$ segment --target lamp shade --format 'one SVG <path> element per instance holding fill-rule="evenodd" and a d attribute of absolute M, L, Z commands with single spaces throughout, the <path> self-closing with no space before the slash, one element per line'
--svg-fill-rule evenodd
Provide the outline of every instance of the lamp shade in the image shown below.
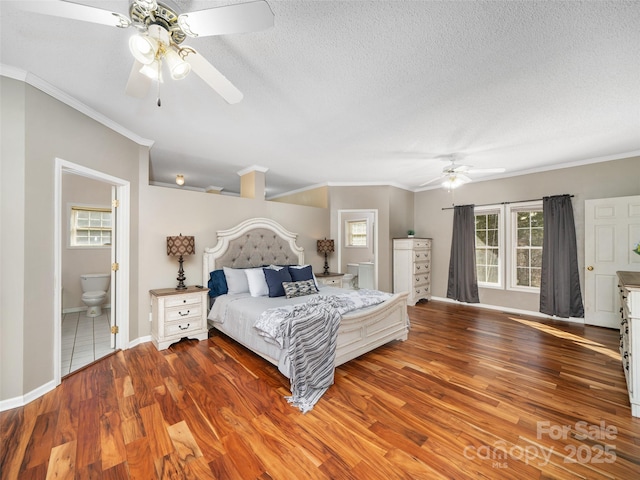
<path fill-rule="evenodd" d="M 184 78 L 190 73 L 191 69 L 191 65 L 182 59 L 176 51 L 171 48 L 166 50 L 164 57 L 167 63 L 171 76 L 175 80 L 179 80 Z"/>
<path fill-rule="evenodd" d="M 129 39 L 129 46 L 130 50 L 135 59 L 141 63 L 147 65 L 151 64 L 156 58 L 156 54 L 158 50 L 158 41 L 148 35 L 136 34 Z"/>
<path fill-rule="evenodd" d="M 167 255 L 172 256 L 177 256 L 190 255 L 195 254 L 195 238 L 192 236 L 184 236 L 181 235 L 177 236 L 167 236 Z"/>
<path fill-rule="evenodd" d="M 327 238 L 320 240 L 317 241 L 317 252 L 320 253 L 330 253 L 334 252 L 334 240 L 332 239 L 325 239 Z"/>

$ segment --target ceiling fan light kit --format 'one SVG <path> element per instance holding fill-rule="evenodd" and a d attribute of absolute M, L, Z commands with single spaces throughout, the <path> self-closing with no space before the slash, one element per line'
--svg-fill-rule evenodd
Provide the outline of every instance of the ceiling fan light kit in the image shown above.
<path fill-rule="evenodd" d="M 498 168 L 476 169 L 469 165 L 461 165 L 456 163 L 460 156 L 459 154 L 452 154 L 441 157 L 441 159 L 450 163 L 444 167 L 440 176 L 421 184 L 420 187 L 428 185 L 442 179 L 441 185 L 444 189 L 451 190 L 459 187 L 464 184 L 471 182 L 473 180 L 465 173 L 501 173 L 506 170 L 503 168 Z"/>
<path fill-rule="evenodd" d="M 136 61 L 125 90 L 127 94 L 144 98 L 150 86 L 149 79 L 162 83 L 162 60 L 166 63 L 173 80 L 184 79 L 192 70 L 231 105 L 242 100 L 243 95 L 230 81 L 194 49 L 180 44 L 188 37 L 198 37 L 252 32 L 273 27 L 274 16 L 266 0 L 261 0 L 216 7 L 189 13 L 178 14 L 169 7 L 154 0 L 132 0 L 129 11 L 129 18 L 119 13 L 63 0 L 51 0 L 47 2 L 20 2 L 20 8 L 26 11 L 124 28 L 134 27 L 139 31 L 129 39 L 129 48 Z"/>

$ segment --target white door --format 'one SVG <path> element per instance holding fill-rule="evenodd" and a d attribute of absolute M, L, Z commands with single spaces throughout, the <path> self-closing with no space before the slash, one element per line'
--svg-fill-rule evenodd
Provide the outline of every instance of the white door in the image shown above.
<path fill-rule="evenodd" d="M 620 319 L 620 307 L 616 272 L 622 270 L 640 271 L 640 256 L 632 251 L 634 247 L 640 240 L 640 196 L 635 196 L 589 200 L 585 202 L 585 324 L 619 329 Z"/>

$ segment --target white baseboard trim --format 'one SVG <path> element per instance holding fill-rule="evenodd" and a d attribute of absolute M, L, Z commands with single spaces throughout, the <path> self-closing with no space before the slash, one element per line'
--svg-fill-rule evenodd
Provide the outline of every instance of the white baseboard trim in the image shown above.
<path fill-rule="evenodd" d="M 515 314 L 522 315 L 532 316 L 549 320 L 555 320 L 573 323 L 584 324 L 584 319 L 571 317 L 569 318 L 564 318 L 552 316 L 539 312 L 494 305 L 479 303 L 467 303 L 447 298 L 433 296 L 432 300 L 440 301 L 450 303 L 475 307 L 499 311 Z"/>
<path fill-rule="evenodd" d="M 132 348 L 140 344 L 144 343 L 151 342 L 151 335 L 148 335 L 143 337 L 139 337 L 130 342 L 128 347 L 126 348 Z"/>
<path fill-rule="evenodd" d="M 22 407 L 56 388 L 56 383 L 52 380 L 24 395 L 4 400 L 0 400 L 0 412 L 1 412 L 15 408 Z M 131 348 L 143 343 L 151 342 L 151 335 L 146 335 L 148 336 L 140 337 L 129 343 L 129 345 L 125 348 Z M 80 309 L 74 311 L 79 311 L 86 310 L 86 308 L 78 307 Z"/>
<path fill-rule="evenodd" d="M 82 312 L 87 311 L 88 307 L 84 306 L 82 307 L 74 307 L 63 309 L 62 312 L 63 314 L 70 313 Z M 110 305 L 104 305 L 106 306 L 102 306 L 102 309 L 110 309 Z"/>
<path fill-rule="evenodd" d="M 52 380 L 28 393 L 24 395 L 0 401 L 0 412 L 23 406 L 51 391 L 56 388 L 56 383 Z"/>

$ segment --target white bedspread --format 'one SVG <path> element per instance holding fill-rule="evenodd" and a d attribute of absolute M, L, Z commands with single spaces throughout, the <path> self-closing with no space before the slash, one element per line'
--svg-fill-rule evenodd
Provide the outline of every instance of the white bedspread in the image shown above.
<path fill-rule="evenodd" d="M 288 314 L 294 310 L 298 304 L 307 303 L 312 297 L 314 303 L 321 302 L 326 302 L 332 305 L 340 315 L 359 309 L 379 304 L 389 299 L 392 295 L 381 291 L 364 289 L 356 290 L 347 290 L 337 289 L 337 291 L 323 291 L 317 295 L 295 298 L 303 300 L 294 303 L 281 306 L 273 306 L 262 313 L 254 326 L 260 335 L 264 336 L 268 341 L 275 342 L 280 348 L 284 348 L 287 330 L 286 319 Z"/>
<path fill-rule="evenodd" d="M 289 299 L 285 297 L 251 297 L 249 293 L 232 295 L 222 295 L 217 297 L 208 315 L 209 322 L 219 330 L 225 333 L 249 349 L 262 356 L 269 358 L 277 364 L 281 358 L 283 349 L 274 341 L 268 341 L 266 337 L 260 335 L 254 325 L 264 311 L 269 309 L 305 303 L 310 297 L 306 296 Z M 345 290 L 333 287 L 320 286 L 320 293 L 325 294 L 339 293 Z M 287 373 L 281 372 L 287 377 Z"/>

